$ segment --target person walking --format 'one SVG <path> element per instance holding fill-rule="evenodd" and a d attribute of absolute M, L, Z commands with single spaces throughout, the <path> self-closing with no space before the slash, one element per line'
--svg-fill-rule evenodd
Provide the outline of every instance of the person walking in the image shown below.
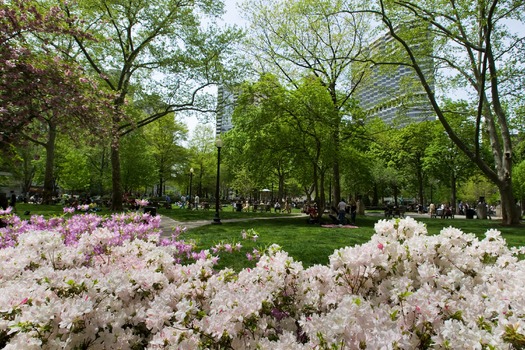
<path fill-rule="evenodd" d="M 428 211 L 430 218 L 433 218 L 435 216 L 436 212 L 436 208 L 434 203 L 430 203 Z"/>
<path fill-rule="evenodd" d="M 356 221 L 357 207 L 357 202 L 353 199 L 352 198 L 349 204 L 350 209 L 351 225 L 355 225 Z"/>
<path fill-rule="evenodd" d="M 338 215 L 339 225 L 341 226 L 345 224 L 346 218 L 345 219 L 346 211 L 346 207 L 347 205 L 344 199 L 340 199 L 342 200 L 339 202 L 337 207 L 338 211 Z"/>
<path fill-rule="evenodd" d="M 10 195 L 11 193 L 10 200 L 10 205 L 13 209 L 14 212 L 16 208 L 16 196 L 13 190 L 12 192 L 11 190 Z"/>

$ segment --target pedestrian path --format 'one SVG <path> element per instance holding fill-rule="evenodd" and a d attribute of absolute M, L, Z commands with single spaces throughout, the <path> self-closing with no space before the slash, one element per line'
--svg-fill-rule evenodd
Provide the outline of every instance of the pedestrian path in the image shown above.
<path fill-rule="evenodd" d="M 160 215 L 161 219 L 160 227 L 164 235 L 170 235 L 174 231 L 176 227 L 180 226 L 181 227 L 185 227 L 188 229 L 190 229 L 206 225 L 211 223 L 211 220 L 206 220 L 192 221 L 184 222 L 178 221 L 164 215 Z"/>

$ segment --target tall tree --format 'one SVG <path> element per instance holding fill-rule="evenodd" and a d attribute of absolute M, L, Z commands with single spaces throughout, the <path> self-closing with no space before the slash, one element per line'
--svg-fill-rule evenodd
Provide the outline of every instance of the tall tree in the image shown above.
<path fill-rule="evenodd" d="M 168 117 L 158 120 L 154 123 L 150 124 L 146 129 L 145 135 L 149 144 L 152 149 L 152 155 L 155 161 L 157 178 L 158 178 L 157 196 L 162 196 L 164 192 L 164 188 L 167 181 L 171 176 L 175 163 L 183 163 L 186 156 L 184 148 L 181 143 L 187 139 L 187 131 L 186 127 L 175 119 L 175 115 L 173 118 Z"/>
<path fill-rule="evenodd" d="M 291 165 L 296 158 L 298 148 L 295 144 L 296 139 L 290 129 L 289 123 L 285 120 L 287 114 L 286 110 L 292 108 L 284 106 L 287 92 L 279 83 L 275 76 L 268 74 L 261 77 L 259 81 L 253 84 L 248 83 L 242 86 L 242 92 L 237 101 L 237 108 L 233 116 L 235 127 L 229 140 L 230 150 L 226 159 L 230 164 L 245 168 L 250 173 L 253 180 L 258 185 L 255 189 L 269 188 L 272 183 L 277 183 L 277 198 L 283 198 L 285 191 L 285 183 L 291 171 Z"/>
<path fill-rule="evenodd" d="M 219 26 L 214 19 L 223 12 L 223 2 L 213 0 L 161 0 L 152 2 L 139 0 L 122 1 L 104 0 L 82 0 L 75 3 L 64 3 L 66 11 L 72 16 L 76 14 L 82 17 L 82 22 L 75 22 L 76 26 L 83 28 L 99 39 L 96 43 L 76 36 L 76 43 L 86 62 L 102 80 L 108 90 L 116 94 L 113 103 L 115 109 L 112 119 L 111 159 L 112 163 L 112 205 L 115 210 L 122 210 L 122 192 L 119 147 L 121 137 L 135 129 L 177 111 L 191 110 L 198 111 L 214 111 L 215 107 L 206 88 L 222 81 L 227 70 L 235 65 L 225 63 L 225 58 L 242 35 L 239 30 Z M 141 99 L 141 91 L 163 97 L 155 105 L 146 111 L 147 116 L 134 121 L 124 117 L 128 108 Z M 142 90 L 133 88 L 139 85 Z"/>
<path fill-rule="evenodd" d="M 196 190 L 192 193 L 201 197 L 207 194 L 208 190 L 212 189 L 213 180 L 216 179 L 214 169 L 216 169 L 216 153 L 214 129 L 211 125 L 203 125 L 201 124 L 196 127 L 189 143 L 189 153 L 190 161 L 194 169 L 194 179 L 193 179 Z"/>
<path fill-rule="evenodd" d="M 45 8 L 34 1 L 13 1 L 0 4 L 0 49 L 0 94 L 0 121 L 5 128 L 0 135 L 0 139 L 10 141 L 20 136 L 43 147 L 46 152 L 46 167 L 44 183 L 43 202 L 50 203 L 53 194 L 55 147 L 57 134 L 61 132 L 74 132 L 87 127 L 96 129 L 96 133 L 103 134 L 104 126 L 99 117 L 105 114 L 104 97 L 93 83 L 87 79 L 82 69 L 58 49 L 56 38 L 75 36 L 90 40 L 84 33 L 69 28 L 70 21 L 66 20 L 63 14 L 58 7 Z"/>
<path fill-rule="evenodd" d="M 300 80 L 309 76 L 315 76 L 322 84 L 331 97 L 332 108 L 323 115 L 324 122 L 329 128 L 330 143 L 334 149 L 331 164 L 335 202 L 340 200 L 340 181 L 341 127 L 344 119 L 353 114 L 352 105 L 352 97 L 355 89 L 362 77 L 360 73 L 351 69 L 351 64 L 361 52 L 363 39 L 367 32 L 367 25 L 362 16 L 349 17 L 338 14 L 341 9 L 341 2 L 310 0 L 249 0 L 244 3 L 243 9 L 252 25 L 252 36 L 249 44 L 252 48 L 261 72 L 273 72 L 284 79 L 287 85 L 299 88 Z"/>
<path fill-rule="evenodd" d="M 132 194 L 149 195 L 152 191 L 153 185 L 157 179 L 155 162 L 153 156 L 154 149 L 147 141 L 144 135 L 145 129 L 139 129 L 129 135 L 121 141 L 122 178 L 123 190 L 128 194 Z"/>
<path fill-rule="evenodd" d="M 296 88 L 286 89 L 273 74 L 266 74 L 255 84 L 248 84 L 242 88 L 243 93 L 238 100 L 238 107 L 234 112 L 235 134 L 238 136 L 233 144 L 242 151 L 244 163 L 260 185 L 268 187 L 270 179 L 277 179 L 279 183 L 279 196 L 284 195 L 284 180 L 295 171 L 295 178 L 301 181 L 307 195 L 314 194 L 321 213 L 325 203 L 325 180 L 327 172 L 333 163 L 334 153 L 331 130 L 328 125 L 333 111 L 333 107 L 330 95 L 320 80 L 311 76 L 301 80 Z M 309 176 L 296 173 L 308 169 Z"/>
<path fill-rule="evenodd" d="M 397 130 L 393 135 L 394 143 L 393 151 L 395 152 L 395 162 L 398 168 L 402 170 L 406 179 L 411 183 L 416 184 L 416 190 L 418 203 L 424 205 L 424 185 L 427 177 L 426 170 L 424 166 L 425 152 L 432 139 L 432 123 L 427 121 L 425 122 L 410 124 L 401 129 Z"/>
<path fill-rule="evenodd" d="M 394 205 L 398 205 L 398 198 L 407 181 L 406 171 L 407 167 L 404 167 L 401 163 L 403 158 L 399 154 L 402 148 L 397 137 L 399 130 L 390 126 L 383 132 L 376 135 L 375 139 L 370 148 L 369 154 L 375 161 L 371 168 L 372 177 L 377 190 L 390 195 L 394 197 Z"/>
<path fill-rule="evenodd" d="M 441 124 L 437 122 L 429 133 L 430 144 L 425 151 L 424 162 L 424 169 L 431 174 L 431 178 L 439 181 L 447 186 L 450 190 L 450 202 L 455 208 L 458 213 L 460 208 L 457 205 L 457 190 L 459 185 L 479 170 L 457 147 L 449 138 Z M 470 122 L 460 115 L 449 115 L 446 116 L 450 122 L 460 134 L 463 139 L 468 139 L 475 132 L 474 123 Z M 463 110 L 463 115 L 469 115 L 469 107 L 464 103 L 460 105 L 450 102 L 451 106 L 450 110 L 458 111 Z M 483 146 L 485 154 L 489 155 L 487 144 Z"/>
<path fill-rule="evenodd" d="M 88 159 L 86 156 L 86 151 L 89 146 L 87 145 L 79 145 L 75 147 L 71 147 L 71 141 L 64 136 L 57 138 L 57 148 L 55 164 L 55 176 L 56 182 L 61 189 L 66 190 L 70 193 L 82 194 L 84 193 L 88 194 L 93 185 L 94 178 L 91 177 Z"/>
<path fill-rule="evenodd" d="M 5 146 L 5 142 L 19 137 L 18 133 L 35 118 L 44 112 L 52 110 L 59 111 L 63 114 L 77 114 L 85 108 L 83 100 L 80 104 L 70 102 L 79 99 L 85 91 L 80 88 L 81 82 L 87 83 L 87 79 L 82 76 L 79 67 L 66 61 L 52 49 L 52 45 L 47 41 L 39 40 L 42 36 L 57 35 L 68 35 L 72 34 L 58 7 L 44 8 L 38 6 L 37 2 L 32 0 L 0 1 L 0 121 L 2 128 L 0 135 L 0 141 Z M 84 33 L 75 32 L 79 37 Z"/>
<path fill-rule="evenodd" d="M 523 37 L 511 31 L 508 25 L 509 21 L 516 21 L 523 26 L 525 5 L 524 1 L 503 0 L 417 1 L 378 0 L 363 2 L 363 8 L 356 9 L 355 3 L 348 3 L 347 13 L 351 15 L 364 12 L 373 14 L 388 32 L 397 44 L 397 52 L 404 54 L 402 59 L 388 58 L 381 63 L 406 65 L 414 69 L 439 120 L 452 141 L 498 187 L 502 203 L 503 224 L 519 224 L 519 216 L 512 190 L 512 162 L 513 156 L 508 114 L 505 103 L 514 87 L 512 81 L 523 81 Z M 450 92 L 454 87 L 466 93 L 477 112 L 469 118 L 475 121 L 476 131 L 472 141 L 463 139 L 446 117 L 444 105 L 433 87 L 432 76 L 425 71 L 430 59 L 436 67 L 444 69 L 435 84 Z M 484 137 L 490 140 L 492 156 L 487 159 L 481 150 L 481 141 Z M 447 81 L 456 84 L 451 86 Z"/>

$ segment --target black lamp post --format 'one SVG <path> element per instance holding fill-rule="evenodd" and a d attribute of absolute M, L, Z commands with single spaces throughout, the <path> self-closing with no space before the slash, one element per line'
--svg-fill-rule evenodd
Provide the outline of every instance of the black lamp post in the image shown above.
<path fill-rule="evenodd" d="M 218 151 L 217 156 L 217 169 L 216 190 L 216 206 L 215 204 L 216 209 L 214 218 L 212 223 L 215 224 L 221 224 L 220 215 L 219 216 L 220 204 L 220 195 L 219 191 L 220 177 L 220 153 L 222 146 L 222 140 L 218 137 L 216 141 L 216 146 Z"/>
<path fill-rule="evenodd" d="M 192 179 L 194 171 L 194 169 L 192 168 L 190 168 L 190 179 L 189 192 L 188 205 L 188 209 L 191 209 L 192 207 Z"/>

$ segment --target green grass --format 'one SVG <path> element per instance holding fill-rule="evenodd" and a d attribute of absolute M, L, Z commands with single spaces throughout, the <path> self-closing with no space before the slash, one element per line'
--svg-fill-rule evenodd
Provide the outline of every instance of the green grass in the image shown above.
<path fill-rule="evenodd" d="M 251 265 L 246 263 L 245 254 L 250 252 L 255 248 L 261 250 L 276 242 L 295 259 L 302 262 L 306 266 L 317 264 L 327 264 L 329 257 L 335 249 L 367 242 L 374 233 L 374 224 L 383 217 L 379 215 L 358 216 L 357 221 L 358 229 L 334 228 L 323 228 L 318 225 L 311 225 L 307 223 L 306 216 L 294 217 L 278 214 L 271 214 L 277 218 L 270 220 L 255 220 L 239 222 L 225 222 L 221 225 L 208 225 L 189 230 L 181 238 L 187 240 L 194 240 L 200 249 L 206 249 L 220 242 L 231 243 L 240 242 L 243 246 L 241 253 L 222 254 L 218 268 L 231 267 L 237 270 Z M 525 245 L 524 227 L 505 227 L 495 220 L 474 220 L 458 219 L 448 220 L 420 217 L 416 219 L 425 223 L 430 234 L 437 234 L 445 227 L 451 226 L 459 228 L 468 233 L 475 233 L 480 239 L 488 229 L 495 228 L 501 231 L 509 246 L 521 246 Z M 258 241 L 241 240 L 241 231 L 243 230 L 254 229 L 259 235 Z M 162 215 L 167 215 L 179 220 L 177 210 L 170 213 L 159 211 Z M 255 216 L 248 213 L 234 213 L 248 218 Z M 208 215 L 200 218 L 209 220 L 214 215 Z M 226 213 L 221 213 L 221 218 L 226 219 Z"/>
<path fill-rule="evenodd" d="M 16 203 L 16 214 L 23 219 L 29 218 L 32 215 L 43 215 L 46 219 L 54 216 L 63 215 L 63 206 L 53 205 L 27 204 L 25 203 Z M 26 215 L 25 212 L 29 212 L 29 215 Z"/>
<path fill-rule="evenodd" d="M 305 267 L 317 264 L 327 264 L 329 256 L 337 249 L 367 242 L 374 233 L 374 225 L 382 217 L 377 215 L 358 216 L 357 221 L 358 228 L 354 229 L 340 228 L 323 228 L 318 225 L 307 224 L 306 215 L 296 216 L 277 213 L 258 213 L 233 212 L 230 207 L 226 207 L 220 214 L 222 225 L 207 225 L 189 230 L 180 237 L 187 241 L 194 241 L 199 249 L 207 249 L 221 242 L 230 244 L 241 243 L 243 247 L 241 252 L 229 253 L 221 253 L 218 268 L 230 267 L 236 270 L 255 265 L 253 261 L 248 261 L 245 253 L 250 253 L 255 249 L 262 251 L 272 244 L 277 243 L 296 260 L 302 262 Z M 438 234 L 443 227 L 452 226 L 461 229 L 467 233 L 473 233 L 481 238 L 488 229 L 495 228 L 501 231 L 509 246 L 525 246 L 525 231 L 523 226 L 513 227 L 501 226 L 500 222 L 496 220 L 455 219 L 451 220 L 433 219 L 427 217 L 415 218 L 425 223 L 430 234 Z M 211 224 L 214 214 L 214 210 L 206 211 L 201 210 L 197 211 L 176 208 L 169 210 L 160 208 L 158 213 L 183 222 L 202 220 L 208 220 Z M 24 219 L 23 212 L 28 209 L 33 214 L 40 214 L 48 217 L 62 214 L 62 206 L 49 206 L 20 204 L 16 206 L 18 214 Z M 255 230 L 260 237 L 256 240 L 242 240 L 241 231 L 250 229 Z M 228 219 L 247 219 L 240 222 L 227 222 Z M 270 220 L 250 220 L 264 217 L 274 217 Z M 99 213 L 105 215 L 110 214 L 109 210 L 104 210 Z M 295 214 L 300 213 L 296 209 Z"/>

